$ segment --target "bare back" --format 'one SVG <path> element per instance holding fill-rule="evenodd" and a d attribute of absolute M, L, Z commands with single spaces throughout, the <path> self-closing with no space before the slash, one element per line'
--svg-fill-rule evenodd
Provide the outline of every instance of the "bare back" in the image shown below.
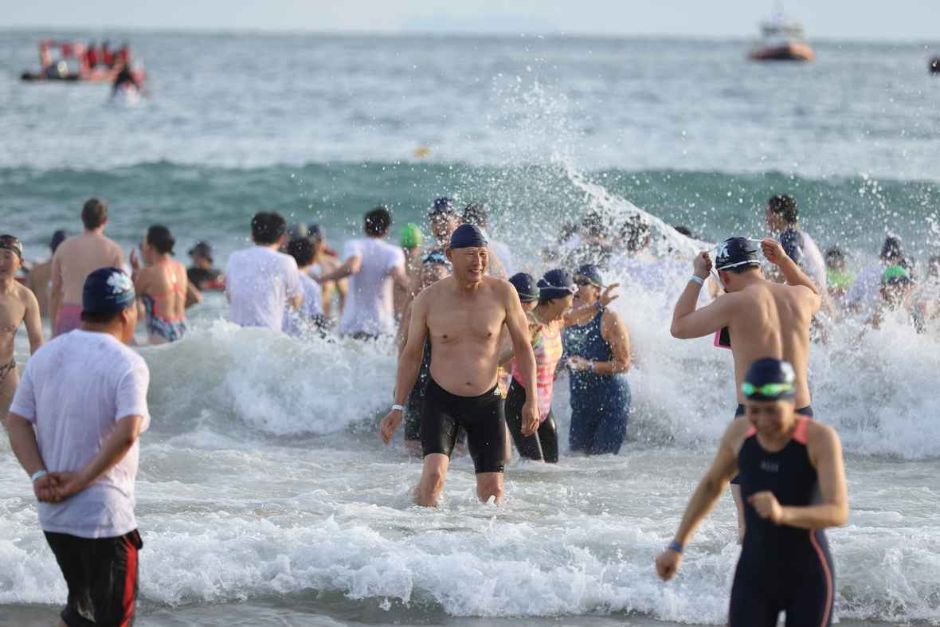
<path fill-rule="evenodd" d="M 60 245 L 53 258 L 53 284 L 60 280 L 61 304 L 80 304 L 82 300 L 82 291 L 85 279 L 93 271 L 103 267 L 123 267 L 123 254 L 121 248 L 112 240 L 99 233 L 85 232 L 86 233 L 69 238 Z"/>
<path fill-rule="evenodd" d="M 425 302 L 427 331 L 432 346 L 431 376 L 443 389 L 460 396 L 476 396 L 486 393 L 496 385 L 500 335 L 507 318 L 507 289 L 512 289 L 509 283 L 490 277 L 485 277 L 479 286 L 470 291 L 461 290 L 453 277 L 447 277 L 427 288 L 419 295 L 419 299 Z"/>
<path fill-rule="evenodd" d="M 164 320 L 171 322 L 177 322 L 183 319 L 185 315 L 186 300 L 188 280 L 185 267 L 178 261 L 171 259 L 167 259 L 161 262 L 148 267 L 141 270 L 137 282 L 141 296 L 146 295 L 150 296 L 154 302 L 154 314 Z"/>
<path fill-rule="evenodd" d="M 735 378 L 738 401 L 743 403 L 744 398 L 740 388 L 749 365 L 759 359 L 769 357 L 786 360 L 792 364 L 797 378 L 795 405 L 801 408 L 810 405 L 811 401 L 807 378 L 811 321 L 818 301 L 812 291 L 802 286 L 793 286 L 760 280 L 733 294 L 721 297 L 735 299 L 734 305 L 730 310 L 729 328 L 735 365 Z"/>

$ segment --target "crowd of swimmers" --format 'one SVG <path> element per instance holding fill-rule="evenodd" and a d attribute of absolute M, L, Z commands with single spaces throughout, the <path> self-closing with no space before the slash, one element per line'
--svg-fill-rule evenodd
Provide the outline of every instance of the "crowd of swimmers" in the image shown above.
<path fill-rule="evenodd" d="M 632 365 L 630 331 L 612 306 L 620 286 L 605 279 L 605 267 L 621 252 L 638 257 L 650 244 L 648 225 L 632 216 L 614 229 L 595 215 L 567 229 L 549 257 L 555 266 L 535 275 L 521 272 L 511 249 L 491 236 L 486 206 L 438 198 L 428 212 L 429 237 L 414 223 L 401 228 L 399 245 L 389 242 L 393 216 L 381 206 L 364 214 L 361 237 L 348 241 L 338 256 L 317 225 L 290 225 L 276 212 L 258 212 L 250 222 L 252 245 L 230 255 L 223 274 L 207 241 L 190 248 L 191 268 L 174 259 L 175 239 L 165 225 L 150 226 L 125 267 L 123 250 L 105 235 L 109 208 L 93 198 L 82 209 L 83 232 L 71 237 L 55 233 L 51 260 L 33 265 L 23 285 L 15 280 L 24 266 L 22 245 L 15 236 L 0 235 L 0 404 L 14 454 L 32 480 L 42 528 L 69 587 L 64 625 L 122 625 L 133 619 L 137 586 L 137 552 L 143 545 L 133 510 L 140 433 L 149 427 L 147 364 L 133 349 L 140 314 L 149 343 L 174 343 L 187 335 L 186 309 L 201 302 L 204 290 L 224 290 L 230 322 L 306 337 L 344 336 L 364 343 L 395 336 L 398 356 L 393 402 L 379 422 L 380 439 L 389 444 L 403 422 L 405 447 L 424 459 L 414 498 L 423 507 L 438 504 L 454 449 L 465 448 L 473 462 L 480 500 L 498 503 L 504 496 L 504 471 L 514 448 L 521 459 L 557 463 L 561 450 L 553 409 L 555 380 L 567 370 L 571 416 L 568 440 L 570 454 L 618 454 L 624 442 L 632 399 L 626 376 Z M 795 201 L 788 196 L 773 196 L 764 210 L 770 233 L 764 238 L 730 237 L 712 251 L 697 254 L 673 308 L 670 333 L 679 340 L 710 336 L 732 352 L 735 405 L 714 461 L 695 491 L 673 540 L 655 562 L 662 579 L 674 577 L 694 531 L 730 482 L 738 510 L 742 549 L 731 598 L 730 624 L 740 626 L 775 625 L 780 611 L 795 625 L 828 625 L 832 618 L 834 570 L 823 530 L 847 522 L 848 499 L 838 434 L 814 418 L 807 372 L 812 341 L 822 318 L 863 311 L 877 325 L 893 310 L 909 316 L 919 330 L 938 315 L 939 298 L 924 287 L 937 279 L 940 262 L 932 257 L 922 275 L 894 235 L 887 238 L 878 263 L 851 277 L 838 250 L 823 254 L 799 224 Z M 14 335 L 24 324 L 32 353 L 20 378 L 14 356 Z M 49 318 L 55 338 L 43 348 L 42 315 Z"/>

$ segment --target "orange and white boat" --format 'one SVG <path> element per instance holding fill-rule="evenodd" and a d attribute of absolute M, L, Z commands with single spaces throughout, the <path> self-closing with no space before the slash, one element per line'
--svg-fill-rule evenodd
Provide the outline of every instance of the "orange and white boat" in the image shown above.
<path fill-rule="evenodd" d="M 769 20 L 761 24 L 762 40 L 749 54 L 750 59 L 758 61 L 812 61 L 816 55 L 810 45 L 806 42 L 802 26 L 799 22 L 787 19 L 783 14 L 782 10 L 778 8 L 773 17 Z"/>
<path fill-rule="evenodd" d="M 132 63 L 130 48 L 126 44 L 114 51 L 109 50 L 106 44 L 99 46 L 75 42 L 48 39 L 38 42 L 40 66 L 39 72 L 25 71 L 21 74 L 21 80 L 33 82 L 65 82 L 112 83 L 125 65 L 138 85 L 142 85 L 145 79 L 145 73 L 141 67 Z"/>

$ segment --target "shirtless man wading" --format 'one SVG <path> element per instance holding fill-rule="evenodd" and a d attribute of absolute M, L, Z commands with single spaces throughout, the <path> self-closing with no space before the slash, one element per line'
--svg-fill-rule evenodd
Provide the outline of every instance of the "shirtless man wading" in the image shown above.
<path fill-rule="evenodd" d="M 407 342 L 399 358 L 394 406 L 381 422 L 381 437 L 387 445 L 401 421 L 403 408 L 419 373 L 426 337 L 431 341 L 431 366 L 421 424 L 421 435 L 424 463 L 421 480 L 415 491 L 416 504 L 435 507 L 443 487 L 458 429 L 463 426 L 467 434 L 468 447 L 475 466 L 478 496 L 484 503 L 492 497 L 498 502 L 503 496 L 503 466 L 506 431 L 504 424 L 503 401 L 497 389 L 497 372 L 501 330 L 505 324 L 511 338 L 521 373 L 529 389 L 535 389 L 535 358 L 529 342 L 527 320 L 513 286 L 506 281 L 487 276 L 488 255 L 486 239 L 477 227 L 464 224 L 454 231 L 446 254 L 453 266 L 453 275 L 441 280 L 422 291 L 413 302 Z M 524 434 L 531 435 L 539 426 L 539 416 L 534 397 L 523 408 Z"/>
<path fill-rule="evenodd" d="M 798 414 L 812 417 L 811 397 L 808 384 L 808 365 L 811 319 L 820 308 L 821 300 L 815 284 L 786 253 L 778 240 L 762 239 L 760 245 L 766 258 L 779 269 L 787 283 L 780 284 L 767 280 L 761 271 L 757 243 L 746 238 L 736 237 L 727 240 L 720 246 L 714 265 L 726 293 L 707 306 L 697 310 L 696 305 L 702 285 L 712 269 L 712 262 L 707 252 L 700 253 L 694 260 L 694 272 L 675 307 L 671 328 L 672 335 L 682 340 L 720 333 L 728 332 L 735 366 L 735 386 L 738 404 L 735 418 L 745 414 L 744 398 L 741 387 L 748 366 L 759 359 L 768 358 L 782 359 L 791 363 L 796 374 L 794 401 Z M 737 484 L 731 486 L 739 514 L 739 528 L 743 535 L 743 509 Z"/>

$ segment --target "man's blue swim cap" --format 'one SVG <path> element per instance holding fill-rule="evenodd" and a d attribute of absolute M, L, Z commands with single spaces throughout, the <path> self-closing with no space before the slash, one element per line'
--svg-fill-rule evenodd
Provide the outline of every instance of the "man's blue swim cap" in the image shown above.
<path fill-rule="evenodd" d="M 566 271 L 562 269 L 554 269 L 545 273 L 537 284 L 540 289 L 540 300 L 550 300 L 565 297 L 577 293 L 577 288 L 570 274 Z"/>
<path fill-rule="evenodd" d="M 481 229 L 475 226 L 468 224 L 462 224 L 452 233 L 449 246 L 451 249 L 455 249 L 475 247 L 487 247 L 487 240 Z"/>
<path fill-rule="evenodd" d="M 771 358 L 763 358 L 752 363 L 748 369 L 741 387 L 743 393 L 748 400 L 757 401 L 774 401 L 793 398 L 795 394 L 795 375 L 792 365 L 787 361 Z"/>
<path fill-rule="evenodd" d="M 86 277 L 83 288 L 82 305 L 83 313 L 104 314 L 114 314 L 134 305 L 136 296 L 133 284 L 130 277 L 120 269 L 113 267 L 106 267 L 95 270 Z"/>
<path fill-rule="evenodd" d="M 759 249 L 758 243 L 748 238 L 742 237 L 733 237 L 726 240 L 719 246 L 715 261 L 715 268 L 718 270 L 727 270 L 743 266 L 759 266 L 761 262 L 758 257 Z"/>
<path fill-rule="evenodd" d="M 589 281 L 591 285 L 601 288 L 604 288 L 604 281 L 600 269 L 594 264 L 585 264 L 580 266 L 575 273 L 575 280 L 582 279 Z"/>
<path fill-rule="evenodd" d="M 441 197 L 434 200 L 428 215 L 432 217 L 442 215 L 456 215 L 455 201 L 453 199 L 446 197 Z"/>
<path fill-rule="evenodd" d="M 507 280 L 514 286 L 520 299 L 520 301 L 524 303 L 536 301 L 540 298 L 540 289 L 537 284 L 536 280 L 532 275 L 521 272 L 514 275 Z"/>

